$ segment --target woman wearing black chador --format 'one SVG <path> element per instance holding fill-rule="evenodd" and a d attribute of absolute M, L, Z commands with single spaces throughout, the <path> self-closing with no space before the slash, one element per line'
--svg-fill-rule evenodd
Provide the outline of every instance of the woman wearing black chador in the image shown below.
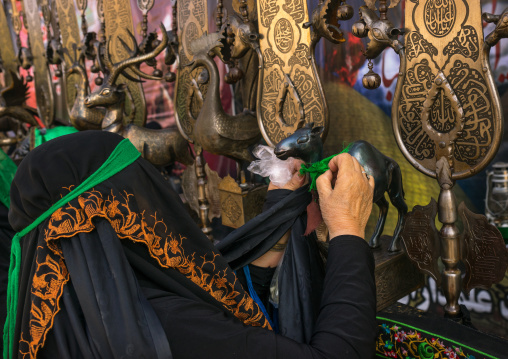
<path fill-rule="evenodd" d="M 288 358 L 369 358 L 373 355 L 376 330 L 375 309 L 374 263 L 368 247 L 362 237 L 371 208 L 373 181 L 366 179 L 359 164 L 348 155 L 340 155 L 330 162 L 330 170 L 317 179 L 321 210 L 331 236 L 320 310 L 310 344 L 303 344 L 274 333 L 266 317 L 239 282 L 234 272 L 187 213 L 177 194 L 173 192 L 155 168 L 143 159 L 128 140 L 108 132 L 85 131 L 49 141 L 32 151 L 21 163 L 12 184 L 9 220 L 17 235 L 13 238 L 8 294 L 8 316 L 4 332 L 4 358 Z"/>

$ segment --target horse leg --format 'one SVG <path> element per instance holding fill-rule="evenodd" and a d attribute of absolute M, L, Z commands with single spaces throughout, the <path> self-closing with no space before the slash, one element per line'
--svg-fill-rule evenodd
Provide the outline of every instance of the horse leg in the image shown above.
<path fill-rule="evenodd" d="M 398 221 L 393 234 L 392 240 L 388 249 L 389 252 L 395 252 L 400 250 L 400 233 L 403 227 L 403 223 L 404 217 L 408 210 L 407 204 L 405 202 L 404 197 L 404 193 L 402 183 L 402 177 L 400 167 L 397 165 L 393 166 L 392 173 L 392 180 L 390 184 L 388 192 L 390 200 L 394 207 L 396 207 L 398 211 Z"/>
<path fill-rule="evenodd" d="M 370 247 L 375 248 L 379 247 L 380 243 L 379 244 L 379 239 L 383 231 L 387 215 L 389 204 L 385 198 L 383 193 L 381 198 L 375 202 L 379 209 L 379 216 L 374 233 L 371 238 L 369 242 Z"/>

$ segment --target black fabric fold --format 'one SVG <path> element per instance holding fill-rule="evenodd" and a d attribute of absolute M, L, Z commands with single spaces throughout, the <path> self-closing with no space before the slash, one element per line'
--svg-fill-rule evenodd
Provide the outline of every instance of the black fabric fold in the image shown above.
<path fill-rule="evenodd" d="M 324 265 L 320 255 L 315 233 L 304 236 L 307 220 L 306 209 L 312 198 L 308 185 L 300 188 L 295 191 L 280 189 L 269 191 L 261 214 L 222 240 L 217 246 L 232 268 L 242 273 L 239 269 L 266 253 L 269 249 L 273 247 L 287 231 L 292 230 L 279 270 L 278 285 L 279 298 L 278 309 L 278 327 L 281 334 L 298 342 L 309 343 L 311 338 L 319 310 L 325 272 Z M 253 277 L 254 288 L 261 286 Z M 245 279 L 241 274 L 240 280 L 245 286 Z M 269 313 L 273 312 L 268 308 Z"/>
<path fill-rule="evenodd" d="M 276 190 L 268 192 L 270 196 L 275 192 L 270 202 L 275 204 L 270 205 L 268 209 L 247 223 L 230 234 L 218 243 L 217 247 L 229 264 L 233 270 L 238 270 L 261 256 L 276 244 L 280 239 L 293 225 L 299 216 L 304 213 L 306 208 L 312 199 L 311 193 L 309 193 L 307 185 L 289 193 L 285 190 Z"/>

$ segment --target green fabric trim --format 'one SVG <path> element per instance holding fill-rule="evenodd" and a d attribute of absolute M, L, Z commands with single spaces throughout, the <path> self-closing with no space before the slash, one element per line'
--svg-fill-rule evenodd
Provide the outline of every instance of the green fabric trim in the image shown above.
<path fill-rule="evenodd" d="M 140 152 L 136 149 L 128 139 L 123 139 L 116 147 L 99 169 L 92 174 L 77 187 L 57 202 L 50 208 L 40 216 L 30 225 L 15 235 L 12 241 L 7 294 L 7 316 L 4 328 L 4 335 L 3 339 L 4 345 L 3 353 L 4 359 L 12 358 L 13 352 L 13 346 L 19 287 L 19 276 L 21 257 L 20 239 L 40 224 L 54 213 L 54 212 L 86 191 L 116 174 L 131 164 L 140 156 Z"/>
<path fill-rule="evenodd" d="M 316 181 L 318 177 L 324 173 L 329 169 L 328 165 L 331 159 L 338 155 L 336 154 L 319 161 L 312 164 L 307 165 L 302 163 L 300 170 L 300 174 L 305 175 L 303 174 L 309 173 L 310 178 L 311 182 L 310 186 L 309 191 L 315 190 L 317 189 L 316 185 Z M 351 145 L 350 143 L 347 147 L 342 150 L 339 154 L 345 153 L 349 151 Z"/>
<path fill-rule="evenodd" d="M 78 132 L 78 130 L 71 126 L 59 126 L 49 129 L 44 129 L 45 133 L 42 135 L 40 129 L 35 129 L 35 141 L 34 148 L 48 141 L 61 136 Z"/>
<path fill-rule="evenodd" d="M 13 178 L 17 169 L 16 165 L 8 155 L 0 148 L 0 202 L 10 209 L 10 189 Z"/>
<path fill-rule="evenodd" d="M 376 316 L 376 319 L 381 320 L 387 321 L 416 330 L 429 335 L 440 338 L 455 344 L 460 347 L 464 347 L 474 352 L 479 353 L 487 357 L 494 359 L 499 359 L 499 358 L 488 354 L 473 348 L 464 344 L 448 338 L 435 333 L 429 332 L 413 326 L 403 323 L 387 318 Z M 377 356 L 385 357 L 385 356 L 377 354 Z"/>

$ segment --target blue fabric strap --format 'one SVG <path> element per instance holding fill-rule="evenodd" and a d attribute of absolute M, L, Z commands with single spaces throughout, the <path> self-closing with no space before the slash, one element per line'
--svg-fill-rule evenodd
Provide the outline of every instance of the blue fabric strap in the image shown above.
<path fill-rule="evenodd" d="M 246 279 L 249 292 L 249 293 L 252 299 L 256 302 L 268 321 L 273 330 L 277 333 L 276 327 L 275 327 L 273 322 L 268 314 L 267 310 L 254 289 L 253 286 L 249 268 L 249 266 L 247 265 L 243 267 L 243 269 Z"/>

